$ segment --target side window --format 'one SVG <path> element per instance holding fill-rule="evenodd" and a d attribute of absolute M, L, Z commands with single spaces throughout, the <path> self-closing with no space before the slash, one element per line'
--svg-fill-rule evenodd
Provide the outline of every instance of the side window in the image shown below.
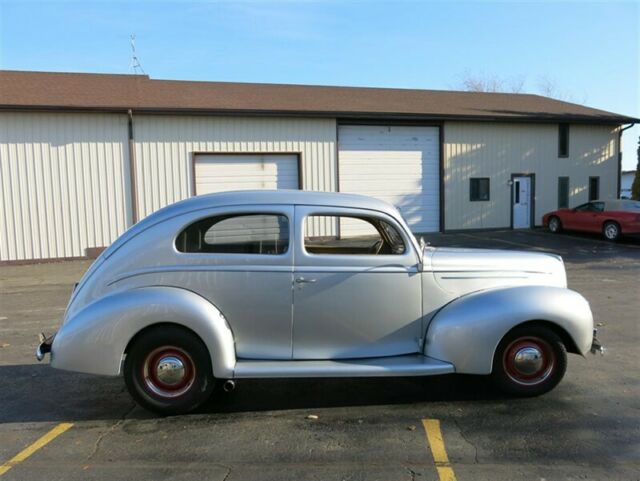
<path fill-rule="evenodd" d="M 275 255 L 283 254 L 288 250 L 289 242 L 289 224 L 286 216 L 274 214 L 241 214 L 237 215 L 217 216 L 198 221 L 185 228 L 176 238 L 176 247 L 180 252 L 191 253 L 251 254 Z"/>
<path fill-rule="evenodd" d="M 589 201 L 595 200 L 599 199 L 599 182 L 600 178 L 596 176 L 597 177 L 589 177 L 589 190 L 588 188 Z"/>
<path fill-rule="evenodd" d="M 365 217 L 312 215 L 305 218 L 304 233 L 304 248 L 309 254 L 340 255 L 400 255 L 405 252 L 406 246 L 399 232 L 391 225 L 383 220 L 372 217 Z M 323 232 L 319 235 L 317 226 L 323 226 Z"/>
<path fill-rule="evenodd" d="M 569 124 L 559 124 L 558 137 L 558 157 L 569 157 Z"/>
<path fill-rule="evenodd" d="M 569 204 L 569 177 L 558 177 L 558 208 L 568 208 Z"/>
<path fill-rule="evenodd" d="M 470 201 L 486 201 L 490 200 L 490 178 L 470 178 Z"/>
<path fill-rule="evenodd" d="M 591 210 L 594 212 L 603 212 L 604 210 L 604 202 L 592 202 L 591 205 Z"/>

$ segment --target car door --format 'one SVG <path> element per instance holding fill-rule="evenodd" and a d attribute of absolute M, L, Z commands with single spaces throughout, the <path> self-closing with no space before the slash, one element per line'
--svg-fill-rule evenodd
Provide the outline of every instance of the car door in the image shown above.
<path fill-rule="evenodd" d="M 205 297 L 220 310 L 229 324 L 233 333 L 237 358 L 249 359 L 290 359 L 292 350 L 291 344 L 293 252 L 291 226 L 293 222 L 294 210 L 293 206 L 257 205 L 224 208 L 201 214 L 187 225 L 176 239 L 176 250 L 180 252 L 180 285 Z"/>
<path fill-rule="evenodd" d="M 595 201 L 590 203 L 590 216 L 585 216 L 584 230 L 591 232 L 601 232 L 603 227 L 603 223 L 605 219 L 604 206 L 604 202 L 600 201 Z"/>
<path fill-rule="evenodd" d="M 603 210 L 603 202 L 588 202 L 577 207 L 567 216 L 567 220 L 564 224 L 567 229 L 582 231 L 599 231 L 598 222 L 598 213 Z"/>
<path fill-rule="evenodd" d="M 293 359 L 338 359 L 389 356 L 413 353 L 420 351 L 422 329 L 421 276 L 418 256 L 408 235 L 398 223 L 384 214 L 365 210 L 308 206 L 295 206 L 295 252 L 293 306 Z"/>

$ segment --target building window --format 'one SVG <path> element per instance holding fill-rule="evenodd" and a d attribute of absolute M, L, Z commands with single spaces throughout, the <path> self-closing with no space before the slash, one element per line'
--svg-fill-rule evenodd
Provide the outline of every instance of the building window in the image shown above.
<path fill-rule="evenodd" d="M 569 177 L 558 177 L 558 208 L 569 208 Z"/>
<path fill-rule="evenodd" d="M 470 201 L 486 201 L 490 200 L 490 178 L 470 178 Z"/>
<path fill-rule="evenodd" d="M 283 215 L 271 214 L 241 214 L 237 215 L 225 215 L 206 218 L 192 224 L 183 230 L 176 239 L 176 247 L 178 251 L 189 253 L 225 254 L 250 254 L 277 255 L 286 253 L 289 245 L 289 226 L 287 217 Z"/>
<path fill-rule="evenodd" d="M 569 157 L 569 124 L 559 124 L 558 147 L 558 157 Z"/>
<path fill-rule="evenodd" d="M 596 176 L 592 177 L 589 177 L 589 189 L 588 193 L 589 195 L 588 199 L 589 201 L 598 200 L 600 195 L 599 192 L 599 182 L 600 178 Z"/>

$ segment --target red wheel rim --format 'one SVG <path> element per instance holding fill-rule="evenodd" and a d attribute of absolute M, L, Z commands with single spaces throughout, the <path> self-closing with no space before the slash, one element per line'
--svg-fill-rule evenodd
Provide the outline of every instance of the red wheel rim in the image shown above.
<path fill-rule="evenodd" d="M 142 377 L 145 389 L 152 395 L 162 398 L 174 398 L 182 395 L 188 391 L 194 383 L 196 374 L 195 364 L 189 354 L 182 349 L 172 346 L 164 346 L 156 349 L 147 355 L 142 367 Z"/>
<path fill-rule="evenodd" d="M 503 362 L 504 371 L 511 380 L 522 385 L 535 385 L 544 382 L 551 374 L 555 366 L 555 356 L 551 347 L 548 342 L 540 338 L 534 337 L 521 337 L 511 342 L 504 351 Z"/>

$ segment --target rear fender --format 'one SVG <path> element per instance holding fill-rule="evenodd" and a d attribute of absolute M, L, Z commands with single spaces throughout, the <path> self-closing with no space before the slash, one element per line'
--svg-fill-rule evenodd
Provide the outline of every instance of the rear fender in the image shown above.
<path fill-rule="evenodd" d="M 593 318 L 588 302 L 578 293 L 565 288 L 542 286 L 518 286 L 480 291 L 458 298 L 447 305 L 436 314 L 430 324 L 426 333 L 425 354 L 436 359 L 452 363 L 458 373 L 481 374 L 491 374 L 494 355 L 499 342 L 512 328 L 529 321 L 546 321 L 564 330 L 571 338 L 581 355 L 589 351 L 593 336 Z"/>
<path fill-rule="evenodd" d="M 231 329 L 220 311 L 204 298 L 190 291 L 173 287 L 143 287 L 108 295 L 88 305 L 65 323 L 55 337 L 51 351 L 51 364 L 55 368 L 94 374 L 111 375 L 120 375 L 123 356 L 129 341 L 144 328 L 161 323 L 171 323 L 183 326 L 191 330 L 202 339 L 210 353 L 214 376 L 221 378 L 232 378 L 236 360 L 233 336 Z"/>

